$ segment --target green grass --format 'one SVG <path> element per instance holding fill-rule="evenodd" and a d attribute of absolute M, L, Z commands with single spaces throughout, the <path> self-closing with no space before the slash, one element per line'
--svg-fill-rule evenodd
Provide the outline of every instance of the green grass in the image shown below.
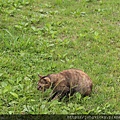
<path fill-rule="evenodd" d="M 24 113 L 39 114 L 120 114 L 120 52 L 120 17 L 119 19 L 120 11 L 120 0 L 106 0 L 108 1 L 100 0 L 49 0 L 49 2 L 46 0 L 4 0 L 0 0 L 0 114 L 20 114 Z M 78 68 L 86 72 L 91 78 L 93 82 L 93 91 L 90 97 L 81 98 L 80 94 L 76 94 L 66 102 L 66 100 L 59 102 L 57 100 L 49 102 L 45 99 L 49 97 L 51 90 L 46 91 L 44 94 L 37 90 L 37 82 L 39 79 L 37 75 L 39 73 L 43 75 L 46 75 L 50 73 L 56 73 L 69 68 Z"/>

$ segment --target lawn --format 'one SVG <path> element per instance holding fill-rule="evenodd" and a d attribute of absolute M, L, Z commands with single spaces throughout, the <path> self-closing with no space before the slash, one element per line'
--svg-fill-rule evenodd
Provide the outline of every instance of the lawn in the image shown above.
<path fill-rule="evenodd" d="M 50 0 L 0 0 L 0 114 L 120 114 L 120 45 L 120 0 Z M 89 75 L 93 82 L 93 90 L 91 96 L 87 97 L 81 98 L 81 95 L 77 93 L 73 96 L 67 101 L 65 99 L 60 102 L 56 100 L 47 103 L 47 100 L 51 91 L 50 89 L 43 93 L 37 90 L 38 74 L 45 75 L 52 73 L 57 73 L 61 71 L 70 68 L 78 68 L 84 71 Z"/>

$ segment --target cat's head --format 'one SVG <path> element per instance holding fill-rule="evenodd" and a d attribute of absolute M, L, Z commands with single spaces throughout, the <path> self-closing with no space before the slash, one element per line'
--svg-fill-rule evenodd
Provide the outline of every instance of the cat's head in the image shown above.
<path fill-rule="evenodd" d="M 49 89 L 51 85 L 51 81 L 49 77 L 48 76 L 44 76 L 38 75 L 40 79 L 38 82 L 38 86 L 37 89 L 43 92 L 47 89 Z"/>

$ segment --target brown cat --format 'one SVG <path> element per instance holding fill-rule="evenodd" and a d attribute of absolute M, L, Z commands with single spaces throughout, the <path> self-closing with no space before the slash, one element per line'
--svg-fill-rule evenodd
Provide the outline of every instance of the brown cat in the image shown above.
<path fill-rule="evenodd" d="M 83 96 L 85 96 L 90 95 L 90 94 L 92 90 L 92 82 L 88 75 L 82 71 L 78 69 L 68 69 L 56 74 L 50 74 L 46 76 L 40 76 L 39 74 L 40 80 L 38 82 L 38 87 L 37 89 L 41 91 L 45 91 L 47 89 L 51 87 L 53 90 L 52 96 L 51 96 L 49 100 L 55 99 L 57 98 L 61 99 L 65 96 L 72 95 L 76 92 L 78 92 Z"/>

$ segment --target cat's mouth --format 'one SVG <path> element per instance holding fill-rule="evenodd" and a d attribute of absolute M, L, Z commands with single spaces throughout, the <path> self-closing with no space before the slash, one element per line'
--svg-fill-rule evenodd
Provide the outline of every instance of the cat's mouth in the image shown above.
<path fill-rule="evenodd" d="M 37 90 L 42 90 L 42 88 L 43 87 L 39 86 L 38 85 Z"/>
<path fill-rule="evenodd" d="M 39 90 L 43 92 L 46 90 L 42 87 L 40 85 L 39 87 L 38 85 L 37 90 Z"/>

